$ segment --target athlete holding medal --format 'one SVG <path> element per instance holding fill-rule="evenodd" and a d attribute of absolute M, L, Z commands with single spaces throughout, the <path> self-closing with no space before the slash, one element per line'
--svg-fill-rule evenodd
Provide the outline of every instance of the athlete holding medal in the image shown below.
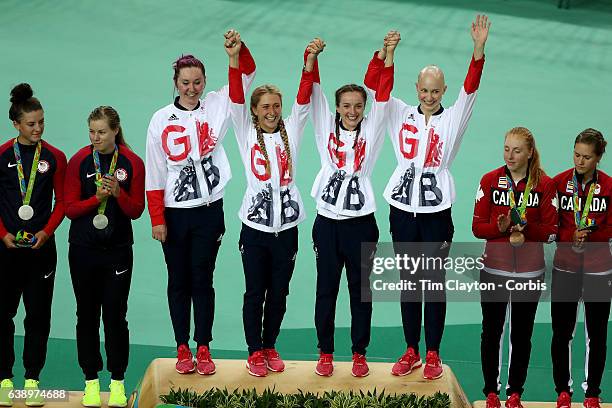
<path fill-rule="evenodd" d="M 100 106 L 89 115 L 88 121 L 91 144 L 79 150 L 69 161 L 65 188 L 66 216 L 72 220 L 69 235 L 69 262 L 72 282 L 77 304 L 77 322 L 76 333 L 79 364 L 86 378 L 85 393 L 82 402 L 85 407 L 101 407 L 98 373 L 103 367 L 100 351 L 99 325 L 101 311 L 104 324 L 107 367 L 111 374 L 109 406 L 118 407 L 126 406 L 127 402 L 123 381 L 128 362 L 129 350 L 129 332 L 126 317 L 133 262 L 133 237 L 131 221 L 140 217 L 144 209 L 144 162 L 125 144 L 118 114 L 111 106 Z"/>
<path fill-rule="evenodd" d="M 484 383 L 483 393 L 487 396 L 486 408 L 500 408 L 499 392 L 501 388 L 500 377 L 501 362 L 500 351 L 503 340 L 506 317 L 508 313 L 511 350 L 510 354 L 506 408 L 521 408 L 520 399 L 526 379 L 531 350 L 531 336 L 542 287 L 541 283 L 545 268 L 543 243 L 555 241 L 557 230 L 557 206 L 554 184 L 541 168 L 539 156 L 532 133 L 524 127 L 516 127 L 506 133 L 504 144 L 504 165 L 482 176 L 476 199 L 472 228 L 475 236 L 486 240 L 483 269 L 480 275 L 481 283 L 493 283 L 498 290 L 481 292 L 482 325 L 481 346 L 481 361 Z"/>
<path fill-rule="evenodd" d="M 0 146 L 0 235 L 3 243 L 0 247 L 0 263 L 2 267 L 0 274 L 0 406 L 10 404 L 9 392 L 13 389 L 14 339 L 14 320 L 22 295 L 26 314 L 24 325 L 25 332 L 23 356 L 25 371 L 25 390 L 38 390 L 39 375 L 45 363 L 51 316 L 51 308 L 57 257 L 54 232 L 64 218 L 63 187 L 66 164 L 66 155 L 42 139 L 44 128 L 44 110 L 28 84 L 19 84 L 12 89 L 9 116 L 19 135 Z M 37 392 L 35 397 L 26 398 L 26 404 L 30 406 L 41 406 L 44 402 Z"/>
<path fill-rule="evenodd" d="M 502 229 L 507 222 L 509 217 L 511 224 L 509 242 L 514 247 L 521 247 L 525 241 L 525 236 L 523 231 L 527 224 L 526 211 L 528 200 L 524 198 L 529 196 L 533 186 L 532 177 L 528 177 L 527 183 L 523 195 L 523 199 L 520 205 L 517 205 L 515 190 L 515 186 L 511 172 L 507 167 L 506 169 L 506 178 L 508 181 L 507 185 L 510 208 L 509 214 L 504 217 L 502 213 L 498 219 L 498 223 L 502 225 Z"/>
<path fill-rule="evenodd" d="M 608 320 L 610 312 L 610 285 L 612 274 L 612 256 L 609 243 L 612 238 L 612 224 L 609 210 L 612 197 L 612 178 L 597 168 L 605 151 L 606 143 L 601 132 L 590 128 L 583 131 L 576 137 L 574 145 L 574 167 L 561 173 L 554 178 L 559 202 L 559 237 L 553 265 L 551 314 L 553 333 L 551 348 L 555 389 L 558 395 L 557 408 L 570 407 L 572 394 L 571 351 L 580 301 L 584 306 L 586 352 L 585 359 L 585 379 L 582 385 L 585 394 L 584 407 L 595 408 L 600 407 L 601 382 L 605 367 Z"/>

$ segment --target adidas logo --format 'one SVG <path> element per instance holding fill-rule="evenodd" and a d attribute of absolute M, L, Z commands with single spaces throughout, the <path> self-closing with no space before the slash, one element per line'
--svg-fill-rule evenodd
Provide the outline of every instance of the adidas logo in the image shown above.
<path fill-rule="evenodd" d="M 173 114 L 168 118 L 168 122 L 169 121 L 179 120 L 179 118 L 174 114 Z"/>

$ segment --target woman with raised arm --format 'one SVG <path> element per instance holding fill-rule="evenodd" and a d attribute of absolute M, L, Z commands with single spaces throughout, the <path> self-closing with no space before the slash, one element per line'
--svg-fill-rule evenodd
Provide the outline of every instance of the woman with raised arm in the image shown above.
<path fill-rule="evenodd" d="M 77 317 L 76 334 L 79 364 L 85 376 L 85 388 L 82 404 L 87 407 L 101 407 L 99 373 L 103 368 L 103 361 L 100 352 L 100 316 L 104 324 L 105 344 L 107 367 L 111 374 L 109 407 L 124 407 L 128 404 L 123 381 L 129 360 L 129 332 L 126 318 L 133 263 L 133 241 L 132 221 L 141 216 L 145 206 L 144 181 L 144 162 L 126 144 L 117 110 L 109 106 L 100 106 L 92 111 L 88 118 L 90 144 L 79 150 L 69 161 L 65 181 L 66 216 L 71 219 L 68 257 L 71 278 L 77 306 L 76 313 Z"/>
<path fill-rule="evenodd" d="M 229 163 L 221 143 L 229 127 L 229 89 L 227 85 L 202 97 L 206 82 L 205 70 L 202 61 L 191 55 L 183 55 L 173 63 L 174 82 L 178 95 L 173 102 L 154 113 L 148 129 L 146 159 L 146 187 L 149 213 L 151 218 L 153 238 L 161 242 L 168 271 L 167 296 L 177 349 L 176 371 L 182 374 L 197 372 L 202 375 L 213 375 L 216 370 L 209 348 L 212 336 L 215 302 L 213 279 L 216 259 L 225 229 L 223 206 L 224 189 L 231 176 Z M 248 88 L 255 75 L 255 64 L 247 48 L 243 45 L 238 56 L 244 76 L 243 86 Z M 197 347 L 195 363 L 189 345 L 192 305 L 194 314 L 194 337 Z M 225 48 L 235 46 L 236 31 L 230 30 L 225 35 Z"/>
<path fill-rule="evenodd" d="M 372 307 L 371 299 L 362 299 L 365 290 L 369 292 L 369 280 L 362 276 L 362 269 L 372 271 L 372 254 L 362 255 L 362 244 L 370 245 L 373 252 L 378 239 L 379 233 L 374 214 L 376 207 L 373 190 L 370 178 L 384 139 L 385 127 L 385 110 L 393 84 L 393 57 L 395 48 L 399 40 L 399 32 L 390 32 L 387 37 L 389 44 L 385 48 L 386 57 L 369 114 L 364 117 L 367 95 L 365 89 L 355 84 L 346 84 L 335 91 L 335 112 L 331 111 L 321 88 L 317 61 L 314 65 L 314 80 L 312 102 L 312 114 L 317 145 L 321 158 L 321 169 L 314 183 L 311 194 L 316 200 L 318 214 L 313 226 L 312 234 L 317 266 L 317 284 L 315 318 L 320 356 L 315 370 L 318 375 L 330 377 L 333 373 L 333 364 L 335 317 L 336 304 L 343 266 L 346 270 L 350 296 L 352 349 L 353 359 L 352 375 L 356 377 L 366 377 L 369 371 L 365 355 L 370 339 Z M 320 52 L 325 44 L 317 38 L 308 48 Z"/>
<path fill-rule="evenodd" d="M 612 197 L 612 178 L 598 167 L 604 153 L 607 143 L 600 131 L 588 127 L 575 138 L 573 154 L 574 166 L 554 177 L 559 203 L 559 236 L 553 265 L 551 314 L 553 332 L 551 348 L 554 384 L 558 395 L 557 408 L 570 408 L 573 382 L 571 373 L 572 347 L 580 301 L 583 303 L 586 348 L 585 359 L 585 379 L 581 386 L 585 393 L 584 408 L 600 408 L 601 383 L 605 368 L 608 321 L 610 313 L 612 262 L 610 243 L 612 236 L 612 218 L 609 213 Z"/>
<path fill-rule="evenodd" d="M 390 230 L 396 253 L 410 254 L 414 248 L 421 246 L 424 257 L 447 258 L 454 233 L 451 208 L 455 200 L 455 186 L 450 170 L 471 116 L 484 64 L 484 49 L 488 36 L 490 24 L 487 17 L 478 15 L 471 25 L 471 35 L 474 45 L 473 54 L 464 83 L 454 104 L 446 108 L 442 107 L 442 98 L 447 88 L 442 70 L 434 65 L 426 66 L 419 72 L 416 84 L 418 106 L 409 105 L 398 99 L 391 98 L 388 108 L 388 127 L 397 160 L 397 166 L 383 194 L 390 206 Z M 425 379 L 436 379 L 443 375 L 440 350 L 446 315 L 446 300 L 445 291 L 429 290 L 430 291 L 402 291 L 401 312 L 405 340 L 407 345 L 406 351 L 392 368 L 392 375 L 405 376 L 422 365 L 419 349 L 422 319 L 424 320 L 426 355 L 423 375 Z M 446 270 L 435 268 L 431 270 L 401 270 L 401 279 L 413 282 L 420 288 L 420 279 L 427 279 L 444 287 Z M 384 53 L 369 67 L 365 82 L 367 89 L 375 89 L 383 65 Z"/>
<path fill-rule="evenodd" d="M 484 175 L 481 180 L 476 197 L 472 227 L 475 237 L 485 239 L 484 268 L 480 274 L 480 283 L 496 289 L 481 291 L 482 324 L 481 345 L 481 360 L 487 408 L 500 408 L 499 394 L 500 390 L 501 351 L 507 318 L 509 324 L 510 350 L 506 408 L 522 408 L 520 398 L 524 390 L 531 350 L 531 338 L 540 295 L 545 286 L 543 279 L 545 267 L 543 243 L 554 241 L 557 231 L 557 214 L 554 184 L 541 168 L 539 155 L 533 134 L 525 127 L 515 127 L 506 133 L 504 143 L 504 165 Z"/>
<path fill-rule="evenodd" d="M 25 402 L 29 406 L 39 406 L 44 404 L 44 399 L 37 392 L 40 374 L 45 364 L 51 317 L 51 309 L 57 258 L 54 232 L 64 218 L 63 186 L 66 167 L 66 157 L 61 151 L 42 139 L 45 121 L 43 108 L 29 84 L 21 83 L 11 90 L 9 118 L 19 135 L 0 145 L 0 242 L 1 285 L 0 306 L 0 406 L 11 406 L 12 400 L 10 393 L 13 389 L 14 341 L 14 320 L 22 295 L 25 309 L 23 361 L 25 370 L 25 382 L 22 390 L 30 391 Z"/>
<path fill-rule="evenodd" d="M 229 48 L 230 58 L 230 82 L 231 114 L 240 153 L 245 169 L 247 187 L 239 213 L 242 224 L 239 245 L 243 264 L 246 287 L 243 306 L 243 322 L 249 356 L 247 362 L 247 370 L 252 376 L 265 377 L 269 371 L 280 372 L 284 370 L 284 363 L 275 348 L 277 338 L 286 309 L 286 299 L 298 249 L 298 224 L 304 220 L 305 216 L 303 203 L 295 181 L 299 150 L 310 108 L 313 78 L 313 66 L 318 51 L 312 50 L 307 53 L 297 96 L 290 113 L 286 119 L 282 119 L 282 95 L 275 85 L 261 85 L 253 91 L 249 105 L 245 103 L 244 82 L 244 68 L 237 55 L 242 45 L 238 36 L 235 48 Z"/>

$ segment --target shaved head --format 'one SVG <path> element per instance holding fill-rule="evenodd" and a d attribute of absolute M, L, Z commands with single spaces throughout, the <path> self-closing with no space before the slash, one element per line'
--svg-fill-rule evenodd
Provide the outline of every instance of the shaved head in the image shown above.
<path fill-rule="evenodd" d="M 420 82 L 423 77 L 428 76 L 429 76 L 436 78 L 434 79 L 441 80 L 443 85 L 445 83 L 443 71 L 437 66 L 435 65 L 428 65 L 421 69 L 421 70 L 418 75 L 417 82 Z"/>
<path fill-rule="evenodd" d="M 426 118 L 440 109 L 442 97 L 446 91 L 447 87 L 445 84 L 444 73 L 437 65 L 428 65 L 420 71 L 417 79 L 416 88 L 418 98 L 419 98 L 421 110 L 426 114 Z"/>

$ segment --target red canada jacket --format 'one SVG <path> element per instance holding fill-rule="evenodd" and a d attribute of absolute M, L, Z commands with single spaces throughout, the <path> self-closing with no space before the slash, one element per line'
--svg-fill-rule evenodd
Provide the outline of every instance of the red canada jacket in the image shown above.
<path fill-rule="evenodd" d="M 484 256 L 485 271 L 495 274 L 504 275 L 511 275 L 519 272 L 525 277 L 536 277 L 544 272 L 545 267 L 543 243 L 555 241 L 557 232 L 557 208 L 555 185 L 550 177 L 542 175 L 538 184 L 532 188 L 528 198 L 526 212 L 527 224 L 523 232 L 525 236 L 525 243 L 521 246 L 516 248 L 511 246 L 509 242 L 510 232 L 500 232 L 497 226 L 497 219 L 500 214 L 507 214 L 510 208 L 508 185 L 512 180 L 507 174 L 507 166 L 503 166 L 486 174 L 482 177 L 476 197 L 472 227 L 475 237 L 487 240 Z M 518 182 L 514 189 L 519 207 L 523 201 L 527 181 L 527 177 Z"/>
<path fill-rule="evenodd" d="M 554 267 L 559 270 L 567 272 L 578 272 L 602 274 L 612 274 L 612 219 L 609 214 L 609 210 L 612 194 L 612 178 L 602 171 L 596 171 L 591 181 L 584 186 L 573 186 L 573 168 L 561 173 L 554 177 L 554 181 L 559 202 L 559 236 L 554 261 Z M 574 209 L 573 196 L 574 188 L 578 188 L 579 210 L 582 211 L 585 204 L 590 187 L 595 182 L 594 192 L 588 215 L 588 219 L 594 219 L 598 228 L 589 234 L 584 252 L 578 254 L 572 249 L 573 237 L 576 227 L 574 216 Z"/>

